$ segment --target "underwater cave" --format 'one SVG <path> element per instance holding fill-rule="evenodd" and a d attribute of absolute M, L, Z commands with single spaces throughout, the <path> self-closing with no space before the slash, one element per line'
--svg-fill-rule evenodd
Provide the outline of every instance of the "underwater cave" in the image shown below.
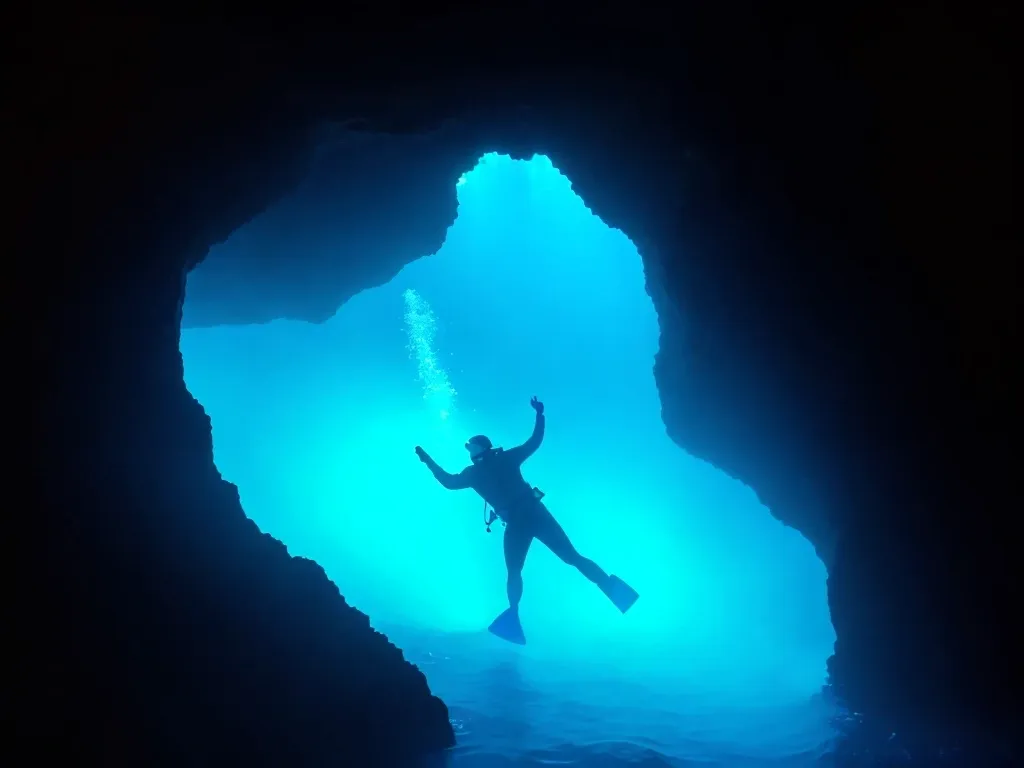
<path fill-rule="evenodd" d="M 574 759 L 588 752 L 654 753 L 672 761 L 705 760 L 730 764 L 822 753 L 832 737 L 829 706 L 819 694 L 835 639 L 826 596 L 826 569 L 810 541 L 771 515 L 752 490 L 710 464 L 687 454 L 666 435 L 653 367 L 659 344 L 659 319 L 647 290 L 642 258 L 626 233 L 610 228 L 589 210 L 568 179 L 542 154 L 523 161 L 492 153 L 455 180 L 459 212 L 439 250 L 410 262 L 385 284 L 361 291 L 320 324 L 291 319 L 245 324 L 207 324 L 204 304 L 219 300 L 204 274 L 270 251 L 313 247 L 327 254 L 353 248 L 343 232 L 326 225 L 338 200 L 314 200 L 319 224 L 296 239 L 295 205 L 323 193 L 303 187 L 234 233 L 188 275 L 180 342 L 186 385 L 211 418 L 215 464 L 224 478 L 237 486 L 244 511 L 265 532 L 285 543 L 290 554 L 316 560 L 342 592 L 426 674 L 431 690 L 448 704 L 462 764 L 521 756 Z M 451 473 L 469 463 L 463 442 L 481 432 L 503 447 L 519 444 L 531 433 L 533 395 L 545 402 L 549 425 L 541 449 L 524 466 L 524 477 L 546 493 L 546 502 L 580 551 L 633 585 L 642 597 L 624 616 L 594 587 L 535 540 L 526 563 L 522 619 L 528 642 L 524 647 L 508 646 L 485 629 L 506 604 L 500 523 L 487 533 L 481 499 L 472 491 L 446 491 L 417 460 L 412 448 L 421 444 Z M 247 290 L 242 275 L 231 286 L 237 294 Z"/>
<path fill-rule="evenodd" d="M 14 571 L 13 734 L 38 761 L 131 765 L 393 765 L 440 750 L 461 765 L 812 764 L 830 735 L 830 701 L 839 702 L 834 765 L 1022 766 L 1018 518 L 1019 288 L 1013 184 L 1013 29 L 1007 8 L 817 7 L 798 14 L 756 3 L 655 6 L 436 8 L 401 14 L 390 4 L 309 17 L 291 5 L 269 14 L 176 20 L 152 14 L 40 13 L 19 20 L 11 82 L 12 468 Z M 423 444 L 451 471 L 464 465 L 463 440 L 478 431 L 509 447 L 529 435 L 533 394 L 547 402 L 549 434 L 525 470 L 580 548 L 642 592 L 625 616 L 537 544 L 526 565 L 525 648 L 503 644 L 484 630 L 503 603 L 500 528 L 486 534 L 474 494 L 439 489 L 411 451 Z M 519 186 L 500 201 L 483 194 L 501 176 L 471 170 L 485 152 L 547 156 L 584 200 L 532 206 L 533 226 L 511 220 L 543 186 L 516 163 Z M 330 174 L 316 152 L 326 135 L 347 143 Z M 598 240 L 614 243 L 622 261 L 570 266 L 599 256 Z"/>

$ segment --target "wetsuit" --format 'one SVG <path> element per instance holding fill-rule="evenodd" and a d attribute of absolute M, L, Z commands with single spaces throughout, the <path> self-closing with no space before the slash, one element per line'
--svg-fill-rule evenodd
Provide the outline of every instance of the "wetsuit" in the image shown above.
<path fill-rule="evenodd" d="M 592 561 L 581 556 L 575 548 L 562 528 L 542 502 L 536 498 L 533 489 L 522 476 L 521 466 L 539 447 L 544 437 L 545 419 L 543 413 L 537 413 L 533 434 L 524 444 L 508 450 L 488 450 L 480 459 L 457 474 L 449 474 L 427 456 L 424 461 L 440 484 L 450 490 L 473 489 L 491 506 L 506 524 L 503 546 L 508 575 L 508 594 L 510 606 L 517 607 L 522 594 L 522 572 L 529 549 L 534 538 L 538 539 L 563 561 L 579 569 L 584 576 L 604 589 L 608 583 L 608 575 Z"/>

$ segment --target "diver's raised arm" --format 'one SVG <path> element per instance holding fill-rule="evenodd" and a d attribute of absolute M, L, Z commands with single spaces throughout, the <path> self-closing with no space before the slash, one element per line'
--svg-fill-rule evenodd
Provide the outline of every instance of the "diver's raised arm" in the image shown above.
<path fill-rule="evenodd" d="M 536 414 L 533 432 L 528 440 L 523 444 L 514 448 L 510 449 L 506 453 L 511 455 L 513 459 L 521 463 L 531 456 L 541 445 L 544 436 L 545 426 L 544 405 L 535 395 L 530 403 Z"/>
<path fill-rule="evenodd" d="M 464 489 L 470 487 L 465 471 L 461 472 L 456 475 L 451 474 L 442 469 L 432 457 L 420 446 L 416 446 L 415 451 L 420 460 L 428 467 L 438 482 L 445 488 L 451 490 L 455 490 Z"/>

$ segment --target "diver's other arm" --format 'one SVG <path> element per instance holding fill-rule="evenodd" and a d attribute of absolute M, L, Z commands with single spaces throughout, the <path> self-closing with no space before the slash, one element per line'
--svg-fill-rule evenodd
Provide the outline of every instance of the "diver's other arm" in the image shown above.
<path fill-rule="evenodd" d="M 453 475 L 443 470 L 437 462 L 431 458 L 422 447 L 416 446 L 415 451 L 420 460 L 428 467 L 438 482 L 445 488 L 451 490 L 465 489 L 469 487 L 468 481 L 464 477 L 464 473 Z"/>
<path fill-rule="evenodd" d="M 535 396 L 530 400 L 531 407 L 536 411 L 535 423 L 533 432 L 529 439 L 523 444 L 514 448 L 510 449 L 509 453 L 512 453 L 514 458 L 520 462 L 524 461 L 528 458 L 538 449 L 542 442 L 545 430 L 545 425 L 544 404 Z"/>

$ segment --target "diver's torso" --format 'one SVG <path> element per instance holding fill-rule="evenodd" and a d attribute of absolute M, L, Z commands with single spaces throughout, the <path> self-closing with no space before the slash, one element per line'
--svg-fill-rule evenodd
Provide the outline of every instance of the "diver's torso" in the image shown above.
<path fill-rule="evenodd" d="M 472 488 L 501 515 L 507 512 L 536 502 L 533 489 L 522 476 L 519 464 L 500 451 L 472 466 L 473 480 Z"/>

